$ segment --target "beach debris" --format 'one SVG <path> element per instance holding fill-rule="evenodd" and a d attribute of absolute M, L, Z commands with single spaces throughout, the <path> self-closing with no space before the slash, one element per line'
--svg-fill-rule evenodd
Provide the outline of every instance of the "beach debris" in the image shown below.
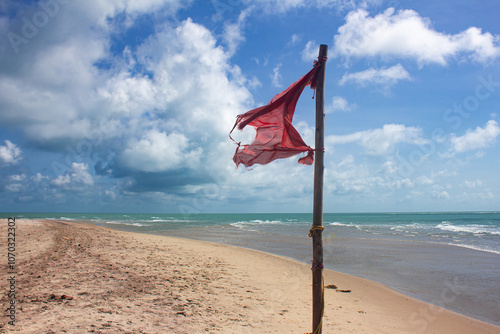
<path fill-rule="evenodd" d="M 324 287 L 327 289 L 337 289 L 337 286 L 333 284 L 331 284 Z"/>
<path fill-rule="evenodd" d="M 342 290 L 338 289 L 337 291 L 336 289 L 336 292 L 349 293 L 352 291 L 350 290 Z"/>
<path fill-rule="evenodd" d="M 71 296 L 65 295 L 66 294 L 60 295 L 51 294 L 49 297 L 51 300 L 71 300 L 75 299 Z"/>

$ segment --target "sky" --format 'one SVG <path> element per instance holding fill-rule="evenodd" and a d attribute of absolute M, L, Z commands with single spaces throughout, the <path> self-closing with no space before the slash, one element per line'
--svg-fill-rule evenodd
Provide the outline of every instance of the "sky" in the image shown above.
<path fill-rule="evenodd" d="M 313 167 L 297 164 L 298 156 L 247 169 L 231 161 L 237 145 L 227 137 L 238 115 L 263 105 L 311 69 L 321 43 L 329 46 L 325 85 L 325 153 L 324 212 L 486 211 L 500 210 L 500 117 L 500 3 L 495 0 L 400 0 L 85 0 L 52 0 L 34 1 L 2 0 L 0 10 L 0 212 L 78 212 L 137 213 L 312 212 Z M 315 103 L 312 90 L 306 87 L 298 103 L 293 123 L 307 144 L 314 147 Z M 236 140 L 250 144 L 255 132 L 249 127 L 233 134 Z"/>

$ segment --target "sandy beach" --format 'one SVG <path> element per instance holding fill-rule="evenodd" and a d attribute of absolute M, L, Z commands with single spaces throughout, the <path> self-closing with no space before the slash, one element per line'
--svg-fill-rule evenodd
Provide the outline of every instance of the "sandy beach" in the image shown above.
<path fill-rule="evenodd" d="M 5 314 L 0 321 L 0 333 L 302 333 L 311 332 L 311 273 L 310 266 L 291 259 L 252 250 L 200 241 L 118 231 L 88 224 L 32 220 L 16 220 L 16 243 L 15 274 L 10 274 L 6 256 L 2 259 L 0 285 L 2 291 L 0 303 Z M 338 288 L 325 288 L 325 310 L 323 333 L 500 333 L 500 328 L 411 298 L 382 285 L 365 279 L 326 270 L 324 274 L 325 286 L 334 285 Z M 16 300 L 15 325 L 8 323 L 9 292 L 14 288 Z M 444 304 L 460 292 L 452 281 L 436 300 L 441 300 Z M 7 254 L 7 224 L 0 224 L 2 254 Z M 13 276 L 16 284 L 8 284 Z"/>

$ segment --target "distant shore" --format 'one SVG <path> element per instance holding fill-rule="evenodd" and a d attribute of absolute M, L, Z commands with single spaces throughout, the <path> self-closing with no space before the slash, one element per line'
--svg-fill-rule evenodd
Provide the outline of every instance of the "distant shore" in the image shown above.
<path fill-rule="evenodd" d="M 89 224 L 34 220 L 16 220 L 15 256 L 13 270 L 9 271 L 7 258 L 3 261 L 0 288 L 6 292 L 13 290 L 15 298 L 2 292 L 0 303 L 5 311 L 15 299 L 15 325 L 9 324 L 9 316 L 0 319 L 0 333 L 141 333 L 303 333 L 311 331 L 311 272 L 309 266 L 287 258 L 241 248 L 193 240 L 118 231 Z M 335 285 L 338 289 L 325 289 L 324 333 L 500 333 L 500 328 L 414 299 L 372 281 L 327 270 L 324 274 L 325 286 Z M 5 254 L 9 246 L 7 240 L 8 224 L 0 224 L 1 248 Z M 454 292 L 453 281 L 450 285 L 440 298 L 452 298 Z M 15 284 L 9 284 L 9 278 L 14 278 Z"/>

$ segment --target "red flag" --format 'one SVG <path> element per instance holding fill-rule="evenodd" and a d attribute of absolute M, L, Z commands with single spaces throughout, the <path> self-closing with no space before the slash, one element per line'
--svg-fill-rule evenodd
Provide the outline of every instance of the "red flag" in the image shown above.
<path fill-rule="evenodd" d="M 251 110 L 242 115 L 238 115 L 236 122 L 230 133 L 231 134 L 236 127 L 241 130 L 247 125 L 253 126 L 256 130 L 256 136 L 254 140 L 251 144 L 242 146 L 239 142 L 233 159 L 237 166 L 241 163 L 247 167 L 257 164 L 265 165 L 277 159 L 286 158 L 305 152 L 308 152 L 307 156 L 301 158 L 297 161 L 302 164 L 311 165 L 314 159 L 314 150 L 304 142 L 297 130 L 292 126 L 292 121 L 298 99 L 306 86 L 310 85 L 312 89 L 316 89 L 316 83 L 317 73 L 322 61 L 315 63 L 313 69 L 271 100 L 268 105 Z"/>

